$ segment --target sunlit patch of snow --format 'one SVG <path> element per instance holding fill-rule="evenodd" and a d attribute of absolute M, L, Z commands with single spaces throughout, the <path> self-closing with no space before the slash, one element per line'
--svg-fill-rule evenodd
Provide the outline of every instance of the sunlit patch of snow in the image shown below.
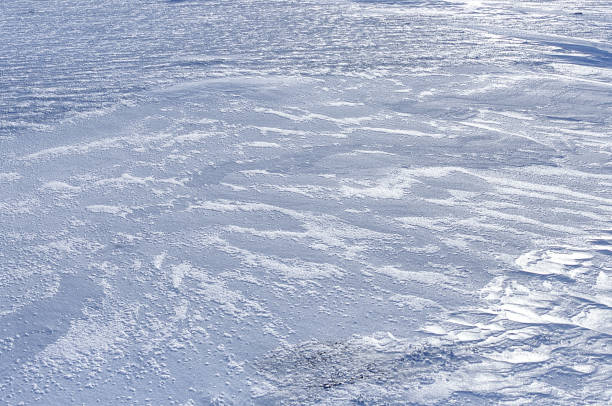
<path fill-rule="evenodd" d="M 22 177 L 21 175 L 15 172 L 9 172 L 7 173 L 0 173 L 0 183 L 5 182 L 12 182 L 21 179 Z"/>
<path fill-rule="evenodd" d="M 257 141 L 253 141 L 255 142 L 250 142 L 242 144 L 241 145 L 258 148 L 280 148 L 280 145 L 277 143 L 269 142 Z"/>
<path fill-rule="evenodd" d="M 87 210 L 93 213 L 101 213 L 114 215 L 122 217 L 125 217 L 133 211 L 130 208 L 110 205 L 91 205 L 87 206 Z"/>
<path fill-rule="evenodd" d="M 42 185 L 43 189 L 45 189 L 57 192 L 61 192 L 76 193 L 82 190 L 81 189 L 80 187 L 71 185 L 67 183 L 59 181 L 52 181 L 44 184 Z"/>
<path fill-rule="evenodd" d="M 343 185 L 340 190 L 343 195 L 347 197 L 369 197 L 377 199 L 400 199 L 404 196 L 406 188 L 407 189 L 417 181 L 409 175 L 409 171 L 403 170 L 399 170 L 375 184 L 367 181 L 361 181 L 364 187 L 356 186 Z"/>
<path fill-rule="evenodd" d="M 0 403 L 209 404 L 608 404 L 612 397 L 609 341 L 612 303 L 610 157 L 608 10 L 600 3 L 559 0 L 544 2 L 471 1 L 231 2 L 160 1 L 135 6 L 129 2 L 24 2 L 0 5 L 3 60 L 0 136 Z"/>

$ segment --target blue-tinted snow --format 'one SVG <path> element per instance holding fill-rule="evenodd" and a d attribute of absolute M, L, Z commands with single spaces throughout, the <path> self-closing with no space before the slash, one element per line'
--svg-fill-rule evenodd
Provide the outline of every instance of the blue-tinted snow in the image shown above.
<path fill-rule="evenodd" d="M 2 2 L 0 8 L 0 403 L 4 404 L 164 404 L 187 405 L 232 404 L 527 404 L 610 404 L 612 309 L 612 124 L 611 2 L 603 1 L 305 1 L 55 1 Z"/>

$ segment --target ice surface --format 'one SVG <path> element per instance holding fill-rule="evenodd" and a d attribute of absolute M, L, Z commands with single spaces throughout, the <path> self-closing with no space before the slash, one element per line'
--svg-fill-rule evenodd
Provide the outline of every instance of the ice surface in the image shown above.
<path fill-rule="evenodd" d="M 232 405 L 309 404 L 413 404 L 602 405 L 611 403 L 612 256 L 612 78 L 610 2 L 602 1 L 266 1 L 26 1 L 0 4 L 0 267 L 0 403 L 11 405 L 118 404 Z"/>

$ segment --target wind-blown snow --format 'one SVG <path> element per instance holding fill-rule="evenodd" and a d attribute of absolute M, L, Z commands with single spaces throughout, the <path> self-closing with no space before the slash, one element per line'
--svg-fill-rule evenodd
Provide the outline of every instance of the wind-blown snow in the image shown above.
<path fill-rule="evenodd" d="M 611 403 L 612 255 L 612 56 L 609 2 L 555 0 L 544 2 L 479 1 L 234 1 L 56 2 L 4 2 L 0 7 L 0 86 L 4 91 L 0 104 L 0 402 L 4 404 L 203 404 L 522 404 L 601 405 Z"/>

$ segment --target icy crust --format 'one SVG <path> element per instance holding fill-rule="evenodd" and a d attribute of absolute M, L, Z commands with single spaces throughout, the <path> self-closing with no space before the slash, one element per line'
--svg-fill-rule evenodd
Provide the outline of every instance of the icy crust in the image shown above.
<path fill-rule="evenodd" d="M 447 397 L 453 390 L 446 385 L 436 385 L 435 378 L 439 374 L 455 374 L 459 363 L 478 359 L 468 348 L 461 349 L 449 344 L 443 344 L 436 339 L 417 344 L 413 340 L 399 339 L 388 333 L 377 333 L 370 336 L 357 336 L 341 342 L 323 342 L 311 341 L 281 348 L 270 353 L 259 362 L 260 371 L 268 380 L 252 387 L 252 393 L 258 404 L 277 402 L 281 404 L 315 403 L 384 402 L 394 401 L 398 403 L 403 399 L 410 399 L 414 402 Z"/>
<path fill-rule="evenodd" d="M 609 3 L 597 0 L 561 0 L 538 2 L 452 0 L 396 1 L 293 0 L 271 1 L 155 1 L 139 4 L 116 0 L 84 0 L 80 2 L 23 0 L 3 3 L 0 52 L 3 71 L 0 86 L 4 91 L 0 104 L 0 139 L 18 137 L 25 131 L 38 131 L 48 136 L 57 122 L 75 122 L 102 117 L 147 99 L 147 90 L 184 81 L 249 74 L 345 75 L 368 78 L 431 72 L 445 75 L 458 68 L 476 72 L 483 61 L 495 58 L 493 69 L 483 69 L 490 73 L 516 62 L 531 64 L 530 69 L 546 71 L 551 56 L 556 74 L 567 79 L 609 84 Z M 490 81 L 483 77 L 481 85 L 503 92 L 508 88 L 504 81 Z M 329 103 L 360 103 L 364 101 L 333 100 Z M 464 89 L 472 94 L 482 93 L 476 89 Z M 439 90 L 434 88 L 423 91 L 434 94 Z"/>
<path fill-rule="evenodd" d="M 213 79 L 180 82 L 147 94 L 146 101 L 54 129 L 55 135 L 0 139 L 0 211 L 0 402 L 8 404 L 202 404 L 485 404 L 609 404 L 612 266 L 610 142 L 610 72 L 605 42 L 606 20 L 595 17 L 588 30 L 563 11 L 568 1 L 504 8 L 505 2 L 430 2 L 406 9 L 384 3 L 316 3 L 316 8 L 283 2 L 285 12 L 330 18 L 331 26 L 380 29 L 362 54 L 339 46 L 352 31 L 328 31 L 336 47 L 304 51 L 296 76 L 283 69 L 297 61 L 289 51 L 273 60 L 255 58 L 251 67 L 266 63 L 274 69 L 258 71 L 215 65 Z M 551 12 L 553 34 L 537 34 Z M 249 2 L 248 10 L 265 12 L 270 2 Z M 414 38 L 414 48 L 399 40 Z M 192 2 L 178 2 L 184 12 Z"/>
<path fill-rule="evenodd" d="M 611 399 L 612 393 L 607 384 L 612 372 L 608 362 L 612 319 L 612 287 L 608 284 L 611 267 L 598 272 L 592 261 L 599 246 L 590 244 L 581 248 L 563 247 L 526 253 L 517 259 L 518 272 L 515 276 L 499 275 L 478 292 L 483 299 L 483 307 L 456 309 L 445 314 L 444 320 L 438 323 L 428 323 L 420 329 L 432 338 L 398 338 L 389 333 L 379 332 L 369 336 L 355 336 L 345 341 L 326 342 L 310 341 L 294 345 L 286 345 L 269 353 L 259 361 L 260 374 L 265 378 L 252 388 L 252 394 L 262 405 L 270 402 L 285 404 L 313 403 L 320 404 L 403 404 L 407 401 L 418 404 L 432 404 L 494 401 L 498 404 L 553 404 L 566 403 L 602 404 Z M 534 262 L 540 270 L 550 266 L 550 270 L 568 278 L 542 279 L 536 274 L 524 279 L 519 277 L 521 272 L 532 274 Z"/>
<path fill-rule="evenodd" d="M 2 264 L 2 399 L 10 404 L 21 400 L 34 404 L 71 402 L 129 404 L 165 402 L 180 404 L 397 404 L 494 403 L 503 404 L 605 404 L 610 398 L 609 338 L 612 235 L 609 226 L 612 176 L 600 167 L 598 155 L 589 154 L 595 141 L 600 154 L 611 146 L 599 137 L 575 136 L 560 129 L 587 127 L 549 119 L 570 105 L 503 113 L 464 103 L 445 106 L 450 115 L 428 110 L 405 113 L 405 93 L 396 91 L 418 83 L 340 78 L 245 78 L 199 82 L 158 93 L 158 104 L 134 108 L 124 132 L 109 134 L 103 129 L 63 144 L 24 153 L 6 165 L 0 216 L 8 231 L 0 237 Z M 515 83 L 516 91 L 545 92 L 554 82 L 529 81 L 530 91 Z M 495 122 L 487 127 L 457 124 L 455 110 L 471 122 Z M 411 131 L 412 125 L 427 130 L 445 137 L 424 137 Z M 456 82 L 430 80 L 449 89 L 465 80 L 459 76 Z M 368 100 L 368 105 L 338 102 L 339 94 L 346 100 Z M 590 124 L 591 132 L 606 130 L 603 124 Z"/>

